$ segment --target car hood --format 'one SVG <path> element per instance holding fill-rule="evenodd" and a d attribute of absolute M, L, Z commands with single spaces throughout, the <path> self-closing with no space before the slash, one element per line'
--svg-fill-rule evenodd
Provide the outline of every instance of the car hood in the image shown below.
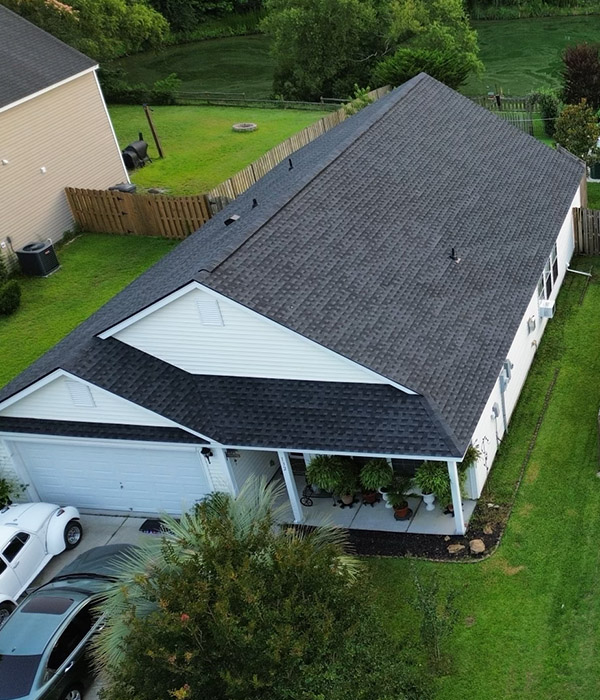
<path fill-rule="evenodd" d="M 22 529 L 31 532 L 39 530 L 43 523 L 48 518 L 58 509 L 57 505 L 45 503 L 28 503 L 12 505 L 4 508 L 0 512 L 0 544 L 11 537 L 17 529 Z"/>

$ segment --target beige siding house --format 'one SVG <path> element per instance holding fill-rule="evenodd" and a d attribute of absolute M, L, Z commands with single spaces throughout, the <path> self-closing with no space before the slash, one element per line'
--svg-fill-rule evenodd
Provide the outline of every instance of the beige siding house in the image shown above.
<path fill-rule="evenodd" d="M 14 251 L 33 241 L 57 240 L 74 225 L 64 192 L 66 186 L 101 189 L 129 180 L 96 76 L 96 63 L 0 5 L 0 202 L 2 210 L 2 223 L 0 227 L 0 253 L 11 265 L 15 260 Z"/>

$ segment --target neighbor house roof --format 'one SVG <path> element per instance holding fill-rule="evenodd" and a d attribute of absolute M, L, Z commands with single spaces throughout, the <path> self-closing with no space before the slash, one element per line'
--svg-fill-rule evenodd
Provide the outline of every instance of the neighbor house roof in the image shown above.
<path fill-rule="evenodd" d="M 4 7 L 0 4 L 0 109 L 96 66 L 96 62 Z"/>
<path fill-rule="evenodd" d="M 423 73 L 294 154 L 196 232 L 0 392 L 0 401 L 61 366 L 84 378 L 92 377 L 89 356 L 119 363 L 118 342 L 101 341 L 94 336 L 194 280 L 423 396 L 434 417 L 430 448 L 449 438 L 449 454 L 462 454 L 485 405 L 583 175 L 583 163 L 547 147 Z M 147 406 L 145 381 L 129 382 L 123 376 L 111 390 Z M 265 418 L 276 432 L 278 420 L 269 413 Z M 223 224 L 233 212 L 241 217 L 232 225 Z M 417 402 L 407 402 L 404 410 L 417 411 Z M 449 257 L 453 247 L 461 263 Z M 357 397 L 363 386 L 354 384 Z"/>

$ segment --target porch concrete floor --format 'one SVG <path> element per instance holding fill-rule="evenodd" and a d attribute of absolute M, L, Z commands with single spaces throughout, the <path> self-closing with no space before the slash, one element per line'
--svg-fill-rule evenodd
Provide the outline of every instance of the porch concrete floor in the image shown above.
<path fill-rule="evenodd" d="M 313 503 L 311 507 L 302 506 L 305 524 L 314 526 L 329 524 L 350 529 L 355 529 L 418 534 L 455 535 L 454 516 L 446 515 L 436 502 L 434 511 L 427 511 L 421 496 L 408 496 L 409 507 L 413 510 L 411 518 L 404 521 L 395 521 L 392 508 L 387 508 L 382 500 L 373 506 L 365 505 L 360 501 L 351 507 L 340 508 L 340 504 L 333 505 L 332 497 L 313 497 Z M 467 524 L 477 503 L 473 500 L 463 499 L 463 513 Z M 303 476 L 294 476 L 299 495 L 302 495 L 305 484 Z"/>

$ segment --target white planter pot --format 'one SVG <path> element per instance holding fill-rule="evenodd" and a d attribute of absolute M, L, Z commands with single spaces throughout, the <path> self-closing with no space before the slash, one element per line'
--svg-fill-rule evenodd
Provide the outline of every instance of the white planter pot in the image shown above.
<path fill-rule="evenodd" d="M 422 494 L 422 497 L 425 504 L 426 510 L 431 511 L 435 509 L 434 503 L 435 499 L 435 494 L 431 493 L 432 494 Z"/>
<path fill-rule="evenodd" d="M 387 492 L 383 491 L 379 490 L 379 491 L 385 504 L 385 508 L 391 509 L 392 505 L 389 501 L 389 497 Z"/>

